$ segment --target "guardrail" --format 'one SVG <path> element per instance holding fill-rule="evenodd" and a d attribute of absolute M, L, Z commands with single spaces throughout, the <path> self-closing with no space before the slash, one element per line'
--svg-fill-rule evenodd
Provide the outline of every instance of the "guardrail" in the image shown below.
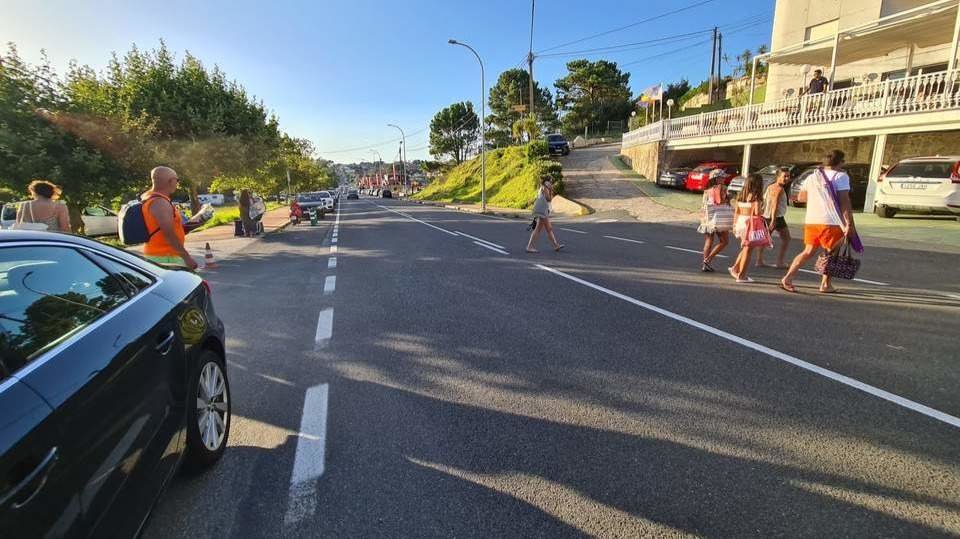
<path fill-rule="evenodd" d="M 626 133 L 623 139 L 623 147 L 669 139 L 682 139 L 742 132 L 831 123 L 835 122 L 960 108 L 960 70 L 953 70 L 867 84 L 816 94 L 811 94 L 669 120 L 663 126 L 660 122 Z"/>

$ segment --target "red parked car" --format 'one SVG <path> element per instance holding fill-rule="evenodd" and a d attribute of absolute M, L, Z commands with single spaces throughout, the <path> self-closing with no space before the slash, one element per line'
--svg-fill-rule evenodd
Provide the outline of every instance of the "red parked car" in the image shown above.
<path fill-rule="evenodd" d="M 685 185 L 686 190 L 690 191 L 701 192 L 706 189 L 710 173 L 715 169 L 721 168 L 724 172 L 723 179 L 724 185 L 729 185 L 732 179 L 740 174 L 740 164 L 729 162 L 705 162 L 696 167 L 687 175 Z"/>

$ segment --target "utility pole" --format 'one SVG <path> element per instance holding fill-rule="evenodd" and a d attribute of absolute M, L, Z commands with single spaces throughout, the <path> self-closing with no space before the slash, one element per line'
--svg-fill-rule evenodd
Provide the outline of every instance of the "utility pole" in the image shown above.
<path fill-rule="evenodd" d="M 534 88 L 533 67 L 534 55 L 532 51 L 535 7 L 535 0 L 531 0 L 531 14 L 530 37 L 530 46 L 528 54 L 529 82 L 529 96 L 530 104 L 529 111 L 531 116 L 535 114 L 534 102 L 535 104 L 534 93 Z"/>
<path fill-rule="evenodd" d="M 715 93 L 715 88 L 714 84 L 715 80 L 715 69 L 718 32 L 718 28 L 714 26 L 712 37 L 711 64 L 710 68 L 709 85 L 708 96 L 709 104 L 712 104 Z"/>
<path fill-rule="evenodd" d="M 286 172 L 287 182 L 288 186 L 287 191 L 287 200 L 290 201 L 292 196 L 291 189 L 291 177 L 289 169 L 287 169 Z"/>
<path fill-rule="evenodd" d="M 717 60 L 717 97 L 716 101 L 720 101 L 722 96 L 721 92 L 722 80 L 722 33 L 718 33 Z"/>

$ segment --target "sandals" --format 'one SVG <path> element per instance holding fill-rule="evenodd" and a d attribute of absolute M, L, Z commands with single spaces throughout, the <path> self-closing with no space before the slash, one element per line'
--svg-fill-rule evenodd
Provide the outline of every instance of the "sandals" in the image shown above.
<path fill-rule="evenodd" d="M 743 284 L 746 283 L 752 283 L 756 282 L 752 279 L 753 278 L 747 277 L 743 278 L 737 278 L 735 282 Z"/>
<path fill-rule="evenodd" d="M 821 289 L 820 288 L 819 293 L 824 294 L 834 294 L 838 293 L 838 289 L 831 287 L 832 288 L 825 289 Z"/>
<path fill-rule="evenodd" d="M 789 293 L 794 293 L 794 294 L 798 293 L 797 289 L 796 288 L 793 284 L 787 284 L 782 281 L 778 281 L 778 287 L 783 290 Z"/>
<path fill-rule="evenodd" d="M 701 272 L 707 273 L 710 272 L 715 272 L 715 269 L 711 266 L 709 262 L 703 261 L 702 264 L 701 268 Z"/>
<path fill-rule="evenodd" d="M 539 251 L 535 249 L 526 249 L 525 251 L 528 253 L 534 254 L 539 253 Z"/>
<path fill-rule="evenodd" d="M 565 248 L 565 244 L 561 244 L 554 248 L 554 250 L 557 252 Z"/>

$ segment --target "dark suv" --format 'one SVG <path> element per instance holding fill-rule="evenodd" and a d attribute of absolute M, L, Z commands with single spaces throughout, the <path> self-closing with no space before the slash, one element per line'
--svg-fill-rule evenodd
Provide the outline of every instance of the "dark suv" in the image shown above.
<path fill-rule="evenodd" d="M 554 154 L 567 155 L 570 153 L 570 148 L 568 143 L 562 134 L 552 134 L 547 136 L 547 141 L 549 148 L 549 152 L 552 156 Z"/>

